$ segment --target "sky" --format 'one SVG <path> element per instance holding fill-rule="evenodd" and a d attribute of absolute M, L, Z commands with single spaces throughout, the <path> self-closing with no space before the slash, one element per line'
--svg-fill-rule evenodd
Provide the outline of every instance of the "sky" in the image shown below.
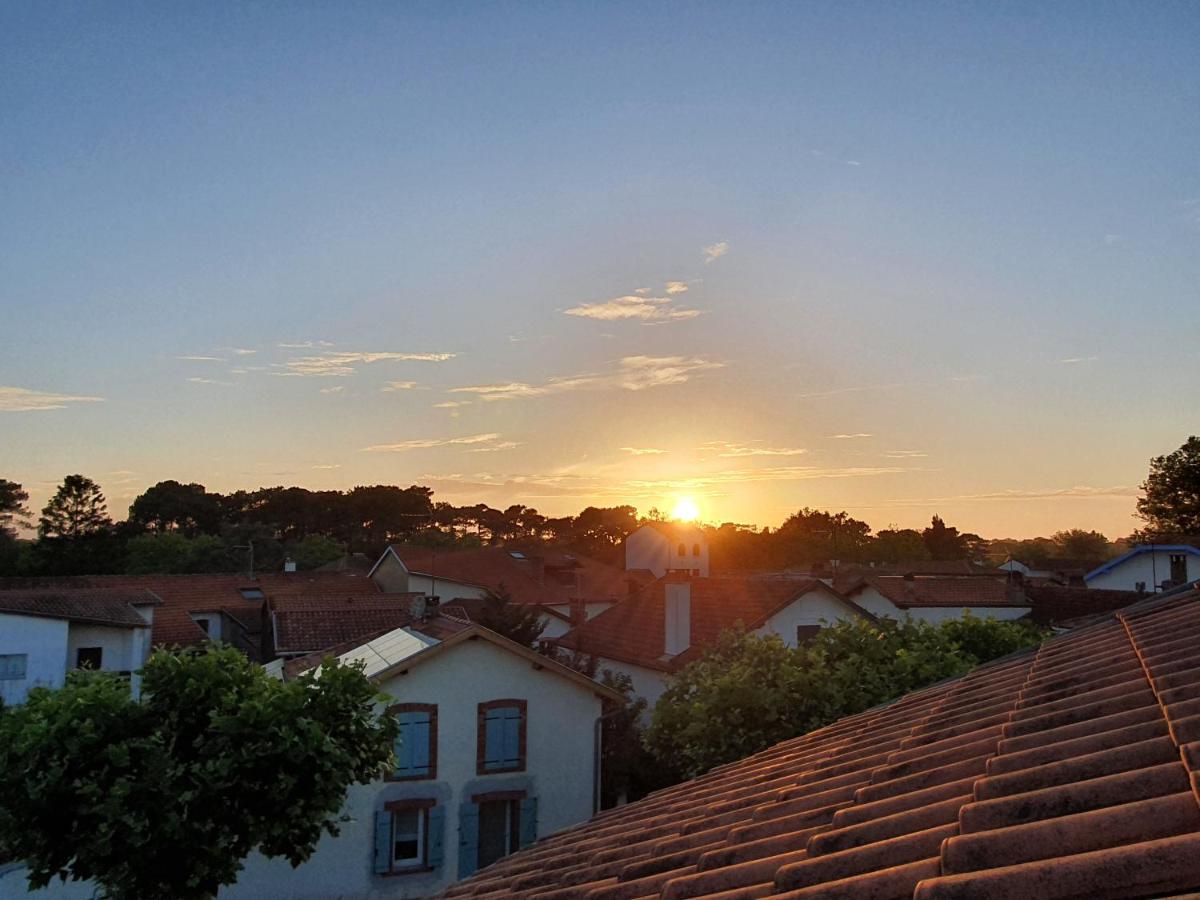
<path fill-rule="evenodd" d="M 479 3 L 197 4 L 12 2 L 0 11 L 0 476 L 24 483 L 39 510 L 66 473 L 82 472 L 101 483 L 116 518 L 145 487 L 168 477 L 222 491 L 288 483 L 329 490 L 370 483 L 427 484 L 449 503 L 526 504 L 554 516 L 628 501 L 644 511 L 694 497 L 705 520 L 775 525 L 801 506 L 845 510 L 877 527 L 922 527 L 933 514 L 986 537 L 1028 537 L 1074 526 L 1127 535 L 1148 462 L 1197 432 L 1200 318 L 1200 15 L 1194 3 Z"/>

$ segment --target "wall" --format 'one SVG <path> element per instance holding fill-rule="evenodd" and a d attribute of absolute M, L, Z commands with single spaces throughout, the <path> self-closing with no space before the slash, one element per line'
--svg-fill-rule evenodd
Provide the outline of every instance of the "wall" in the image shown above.
<path fill-rule="evenodd" d="M 1029 606 L 1005 607 L 917 607 L 901 610 L 872 587 L 868 586 L 850 596 L 851 600 L 877 616 L 901 619 L 906 613 L 914 619 L 934 624 L 960 618 L 966 611 L 981 619 L 989 618 L 1001 621 L 1015 620 L 1030 613 Z"/>
<path fill-rule="evenodd" d="M 648 569 L 657 577 L 662 577 L 667 572 L 670 556 L 667 538 L 661 533 L 649 526 L 643 526 L 626 537 L 625 545 L 626 570 L 641 569 Z"/>
<path fill-rule="evenodd" d="M 451 602 L 456 599 L 485 599 L 491 596 L 489 591 L 485 588 L 453 581 L 447 578 L 437 577 L 431 578 L 423 574 L 409 573 L 407 591 L 422 592 L 429 596 L 438 595 L 443 602 Z"/>
<path fill-rule="evenodd" d="M 29 690 L 36 686 L 58 687 L 63 684 L 68 663 L 68 643 L 69 623 L 64 620 L 6 614 L 0 614 L 0 654 L 21 653 L 27 654 L 26 677 L 20 680 L 0 680 L 0 697 L 8 706 L 23 702 Z"/>
<path fill-rule="evenodd" d="M 632 681 L 634 695 L 645 698 L 648 702 L 647 716 L 667 688 L 668 673 L 654 669 L 604 657 L 597 657 L 597 678 L 604 669 L 629 675 Z"/>
<path fill-rule="evenodd" d="M 101 671 L 131 671 L 142 666 L 144 659 L 135 657 L 135 633 L 150 630 L 99 626 L 71 623 L 69 631 L 67 659 L 69 668 L 75 668 L 77 650 L 83 647 L 102 647 Z"/>
<path fill-rule="evenodd" d="M 394 554 L 388 549 L 372 572 L 371 577 L 384 593 L 403 593 L 409 591 L 409 573 Z"/>
<path fill-rule="evenodd" d="M 1145 552 L 1132 557 L 1109 571 L 1090 579 L 1086 583 L 1088 588 L 1134 591 L 1138 582 L 1144 582 L 1147 591 L 1155 591 L 1157 585 L 1170 578 L 1170 556 L 1176 555 L 1166 550 L 1156 550 L 1152 552 Z M 1200 556 L 1186 553 L 1188 581 L 1200 579 Z"/>
<path fill-rule="evenodd" d="M 821 591 L 810 591 L 772 616 L 754 633 L 760 635 L 779 635 L 788 647 L 797 647 L 797 627 L 801 625 L 828 625 L 839 621 L 857 618 L 855 613 L 839 601 Z"/>

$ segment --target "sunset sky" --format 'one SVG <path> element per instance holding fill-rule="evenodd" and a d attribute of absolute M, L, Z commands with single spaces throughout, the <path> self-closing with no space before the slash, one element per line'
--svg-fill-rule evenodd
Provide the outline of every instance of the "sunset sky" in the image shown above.
<path fill-rule="evenodd" d="M 1126 535 L 1148 461 L 1200 431 L 1200 16 L 1194 3 L 1112 4 L 501 4 L 28 4 L 0 9 L 0 473 L 26 485 L 38 510 L 64 475 L 78 471 L 99 480 L 117 518 L 146 486 L 169 477 L 223 491 L 279 484 L 338 489 L 366 483 L 427 484 L 450 503 L 527 504 L 554 515 L 622 502 L 670 509 L 683 494 L 696 497 L 703 519 L 775 525 L 800 505 L 845 510 L 877 527 L 926 525 L 932 512 L 983 536 L 1031 536 L 1073 526 Z"/>

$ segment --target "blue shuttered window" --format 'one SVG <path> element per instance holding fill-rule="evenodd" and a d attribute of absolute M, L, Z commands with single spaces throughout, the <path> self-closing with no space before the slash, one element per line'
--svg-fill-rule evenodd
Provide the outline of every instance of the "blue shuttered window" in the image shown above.
<path fill-rule="evenodd" d="M 524 745 L 525 711 L 523 706 L 517 705 L 492 706 L 484 712 L 482 726 L 484 730 L 482 767 L 484 771 L 518 770 L 524 767 Z"/>
<path fill-rule="evenodd" d="M 459 852 L 458 877 L 462 880 L 475 872 L 478 866 L 479 832 L 479 807 L 474 803 L 461 803 L 459 809 Z"/>
<path fill-rule="evenodd" d="M 374 871 L 378 874 L 383 874 L 391 871 L 391 855 L 392 813 L 383 811 L 376 811 L 375 818 Z"/>
<path fill-rule="evenodd" d="M 400 801 L 385 803 L 385 808 L 375 813 L 373 870 L 377 874 L 391 875 L 416 874 L 440 868 L 444 860 L 445 809 L 437 806 L 434 800 Z"/>
<path fill-rule="evenodd" d="M 430 711 L 406 711 L 397 714 L 399 730 L 395 748 L 397 766 L 394 775 L 398 778 L 411 778 L 430 777 L 432 773 L 432 744 L 433 738 L 432 715 Z"/>
<path fill-rule="evenodd" d="M 538 834 L 537 807 L 537 797 L 527 797 L 520 801 L 520 847 L 523 848 L 535 842 Z"/>
<path fill-rule="evenodd" d="M 427 864 L 430 868 L 437 869 L 441 867 L 444 857 L 445 810 L 439 807 L 434 807 L 428 811 L 428 829 Z"/>

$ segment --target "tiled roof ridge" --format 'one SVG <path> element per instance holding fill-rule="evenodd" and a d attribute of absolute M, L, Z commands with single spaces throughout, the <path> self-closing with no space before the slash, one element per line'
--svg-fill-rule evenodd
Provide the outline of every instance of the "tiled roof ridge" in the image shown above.
<path fill-rule="evenodd" d="M 448 895 L 616 898 L 701 896 L 858 898 L 912 896 L 928 900 L 1000 896 L 1105 897 L 1175 893 L 1200 887 L 1200 608 L 1200 594 L 1149 598 L 1099 623 L 1049 639 L 1039 647 L 788 741 L 550 837 L 448 891 Z"/>

